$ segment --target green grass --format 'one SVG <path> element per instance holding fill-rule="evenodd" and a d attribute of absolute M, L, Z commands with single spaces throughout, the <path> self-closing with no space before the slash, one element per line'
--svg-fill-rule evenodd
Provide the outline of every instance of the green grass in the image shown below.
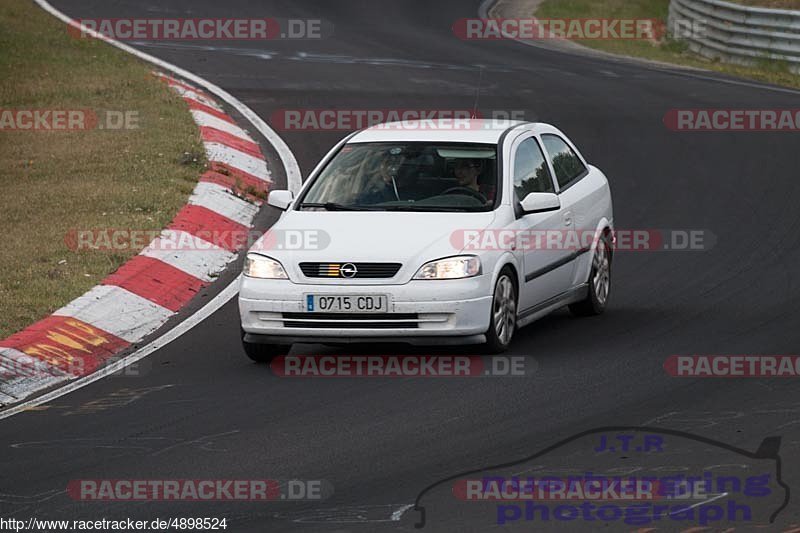
<path fill-rule="evenodd" d="M 751 67 L 734 65 L 705 59 L 689 51 L 685 43 L 669 39 L 665 39 L 657 43 L 641 40 L 577 40 L 576 42 L 592 48 L 616 54 L 640 57 L 652 60 L 708 69 L 735 76 L 793 87 L 800 87 L 800 76 L 792 73 L 784 62 L 764 60 Z M 669 4 L 669 0 L 545 0 L 536 12 L 536 17 L 547 18 L 643 18 L 667 20 Z M 800 0 L 771 0 L 774 2 L 792 3 L 800 6 Z M 756 0 L 744 0 L 740 3 L 756 4 Z M 758 4 L 767 4 L 770 0 L 761 0 Z"/>
<path fill-rule="evenodd" d="M 166 226 L 186 200 L 205 164 L 199 133 L 184 102 L 151 75 L 151 68 L 127 54 L 98 41 L 74 38 L 67 33 L 66 26 L 34 5 L 30 0 L 1 0 L 0 5 L 0 109 L 80 109 L 138 111 L 139 128 L 121 131 L 100 130 L 47 132 L 0 130 L 0 229 L 4 243 L 0 257 L 0 339 L 27 326 L 85 292 L 138 251 L 70 251 L 64 239 L 70 229 L 109 228 L 159 229 Z"/>

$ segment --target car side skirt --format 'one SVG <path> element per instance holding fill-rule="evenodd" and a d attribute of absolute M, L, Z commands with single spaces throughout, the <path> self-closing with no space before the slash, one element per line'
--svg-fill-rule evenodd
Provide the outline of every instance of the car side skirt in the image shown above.
<path fill-rule="evenodd" d="M 518 314 L 518 322 L 517 326 L 521 328 L 533 322 L 559 308 L 582 300 L 588 295 L 588 283 L 584 283 L 560 294 L 541 303 L 525 310 Z"/>

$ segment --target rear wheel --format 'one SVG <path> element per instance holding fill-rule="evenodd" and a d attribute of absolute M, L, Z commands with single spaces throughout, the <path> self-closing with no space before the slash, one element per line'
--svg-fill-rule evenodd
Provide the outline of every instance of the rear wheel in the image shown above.
<path fill-rule="evenodd" d="M 253 361 L 261 363 L 268 363 L 276 357 L 288 354 L 291 348 L 291 345 L 279 345 L 252 343 L 244 341 L 245 333 L 242 329 L 241 332 L 242 346 L 247 356 Z"/>
<path fill-rule="evenodd" d="M 605 310 L 611 291 L 611 248 L 607 234 L 603 235 L 598 241 L 592 260 L 592 265 L 589 276 L 588 285 L 588 293 L 585 299 L 579 302 L 569 305 L 570 311 L 577 316 L 590 316 L 602 314 Z"/>
<path fill-rule="evenodd" d="M 490 317 L 490 326 L 486 333 L 486 342 L 485 347 L 490 354 L 501 353 L 508 349 L 516 329 L 517 315 L 517 287 L 511 269 L 505 268 L 501 272 L 496 283 L 493 298 Z"/>

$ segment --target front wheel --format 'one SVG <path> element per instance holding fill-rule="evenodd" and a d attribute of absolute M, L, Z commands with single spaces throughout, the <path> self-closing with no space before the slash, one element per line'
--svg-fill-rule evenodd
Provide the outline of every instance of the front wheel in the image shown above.
<path fill-rule="evenodd" d="M 605 311 L 611 291 L 611 247 L 607 235 L 603 235 L 597 242 L 588 281 L 588 293 L 585 299 L 579 302 L 569 305 L 570 311 L 577 316 L 587 316 L 600 315 Z"/>
<path fill-rule="evenodd" d="M 241 340 L 244 351 L 249 358 L 254 361 L 260 363 L 270 363 L 275 357 L 288 355 L 292 345 L 279 345 L 252 343 L 244 341 L 245 334 L 244 330 L 241 330 Z"/>
<path fill-rule="evenodd" d="M 490 319 L 490 326 L 486 333 L 486 349 L 491 354 L 501 353 L 506 351 L 510 345 L 516 328 L 517 318 L 517 290 L 512 271 L 506 268 L 500 274 L 496 283 L 494 291 Z"/>

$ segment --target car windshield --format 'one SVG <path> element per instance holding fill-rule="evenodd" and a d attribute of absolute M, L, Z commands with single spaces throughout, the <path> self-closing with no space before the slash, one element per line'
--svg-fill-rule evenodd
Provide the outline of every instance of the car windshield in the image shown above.
<path fill-rule="evenodd" d="M 326 166 L 312 184 L 299 205 L 299 209 L 401 211 L 489 211 L 493 208 L 497 191 L 497 146 L 490 144 L 436 144 L 415 142 L 411 143 L 355 143 L 345 145 Z"/>

